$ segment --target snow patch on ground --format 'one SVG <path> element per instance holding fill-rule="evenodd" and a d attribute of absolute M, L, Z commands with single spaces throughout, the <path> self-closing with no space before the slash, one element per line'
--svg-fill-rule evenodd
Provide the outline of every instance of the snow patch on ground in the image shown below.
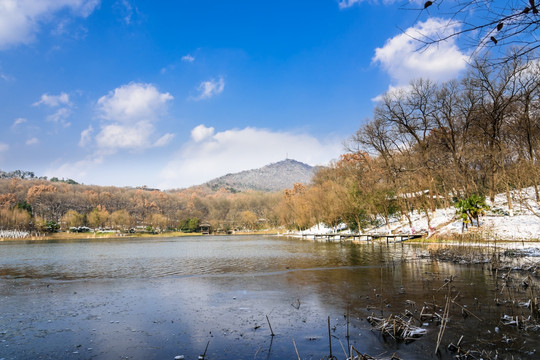
<path fill-rule="evenodd" d="M 11 230 L 0 230 L 0 239 L 8 238 L 25 238 L 29 236 L 29 233 L 25 231 Z"/>
<path fill-rule="evenodd" d="M 488 202 L 490 209 L 485 216 L 480 216 L 480 227 L 475 223 L 463 232 L 461 220 L 457 219 L 455 208 L 438 209 L 433 212 L 429 212 L 430 226 L 424 212 L 414 212 L 409 214 L 410 222 L 407 217 L 393 218 L 385 225 L 383 218 L 379 219 L 382 225 L 364 230 L 363 233 L 378 234 L 422 234 L 435 235 L 441 237 L 474 232 L 478 233 L 486 239 L 493 240 L 522 241 L 540 241 L 540 206 L 536 203 L 534 190 L 532 187 L 518 191 L 511 192 L 512 210 L 509 206 L 506 194 L 498 194 L 493 203 Z M 311 234 L 331 234 L 337 232 L 344 233 L 349 231 L 343 223 L 335 229 L 322 224 L 318 224 L 311 228 L 303 231 L 295 232 L 296 235 Z"/>
<path fill-rule="evenodd" d="M 486 216 L 482 224 L 483 231 L 491 232 L 492 238 L 507 240 L 540 240 L 540 218 L 533 215 L 517 215 L 513 216 Z"/>
<path fill-rule="evenodd" d="M 526 248 L 520 249 L 520 253 L 525 256 L 532 257 L 540 257 L 540 248 L 536 247 L 530 247 Z"/>

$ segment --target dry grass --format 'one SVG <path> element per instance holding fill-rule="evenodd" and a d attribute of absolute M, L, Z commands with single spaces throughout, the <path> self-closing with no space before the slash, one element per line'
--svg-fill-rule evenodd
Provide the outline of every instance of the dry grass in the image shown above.
<path fill-rule="evenodd" d="M 157 234 L 137 233 L 130 234 L 118 233 L 95 232 L 83 233 L 57 232 L 58 233 L 45 234 L 42 236 L 31 236 L 20 239 L 6 239 L 9 240 L 19 240 L 23 241 L 32 240 L 44 240 L 48 241 L 53 240 L 75 240 L 98 239 L 113 239 L 136 238 L 157 238 L 170 237 L 193 236 L 200 236 L 200 233 L 193 233 L 171 232 L 161 233 Z"/>
<path fill-rule="evenodd" d="M 159 234 L 141 233 L 120 233 L 98 232 L 79 233 L 63 232 L 58 232 L 56 233 L 51 233 L 43 234 L 43 236 L 30 236 L 23 238 L 9 239 L 11 238 L 0 239 L 0 241 L 4 240 L 15 241 L 26 241 L 30 240 L 37 241 L 42 240 L 46 241 L 57 240 L 75 240 L 98 239 L 115 239 L 138 238 L 163 238 L 174 237 L 197 236 L 202 236 L 201 233 L 168 232 L 158 233 Z M 276 235 L 278 231 L 270 229 L 271 230 L 267 230 L 244 232 L 237 232 L 231 235 Z"/>

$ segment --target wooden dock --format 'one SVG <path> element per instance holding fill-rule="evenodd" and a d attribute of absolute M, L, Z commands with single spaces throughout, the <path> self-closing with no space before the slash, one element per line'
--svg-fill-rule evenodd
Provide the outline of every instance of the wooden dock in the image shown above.
<path fill-rule="evenodd" d="M 321 234 L 311 233 L 309 234 L 302 234 L 302 239 L 308 239 L 320 241 L 336 242 L 355 241 L 359 242 L 364 241 L 386 241 L 386 243 L 394 243 L 406 241 L 412 239 L 419 238 L 423 236 L 423 234 L 338 234 L 334 233 L 326 234 Z"/>

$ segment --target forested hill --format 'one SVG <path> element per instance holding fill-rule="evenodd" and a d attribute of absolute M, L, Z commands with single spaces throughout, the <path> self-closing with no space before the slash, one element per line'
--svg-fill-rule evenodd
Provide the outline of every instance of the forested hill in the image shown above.
<path fill-rule="evenodd" d="M 206 183 L 204 185 L 215 191 L 224 188 L 232 192 L 239 192 L 248 190 L 265 191 L 279 191 L 292 187 L 294 183 L 298 183 L 309 184 L 317 168 L 295 160 L 287 159 L 279 162 L 270 164 L 258 169 L 243 171 L 238 173 L 230 174 L 217 178 Z"/>
<path fill-rule="evenodd" d="M 77 182 L 71 179 L 60 179 L 56 177 L 53 177 L 49 179 L 45 176 L 36 176 L 34 172 L 30 171 L 19 170 L 9 171 L 8 172 L 0 170 L 0 179 L 16 179 L 29 180 L 33 179 L 42 180 L 48 180 L 52 182 L 62 182 L 70 184 L 78 184 Z"/>
<path fill-rule="evenodd" d="M 10 179 L 14 178 L 25 179 L 33 179 L 37 178 L 34 173 L 35 172 L 19 170 L 11 171 L 8 172 L 0 170 L 0 178 L 5 178 Z"/>

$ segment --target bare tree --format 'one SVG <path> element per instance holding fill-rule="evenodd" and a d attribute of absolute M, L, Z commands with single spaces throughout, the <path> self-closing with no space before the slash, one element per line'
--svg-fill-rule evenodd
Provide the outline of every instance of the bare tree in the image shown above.
<path fill-rule="evenodd" d="M 518 58 L 513 58 L 513 61 L 506 63 L 499 67 L 493 67 L 485 60 L 478 60 L 473 63 L 468 83 L 473 94 L 479 100 L 474 125 L 477 131 L 479 143 L 483 145 L 485 172 L 487 176 L 490 200 L 494 202 L 495 194 L 501 190 L 506 191 L 509 207 L 512 211 L 512 203 L 510 194 L 509 183 L 505 171 L 507 167 L 506 162 L 511 155 L 508 150 L 509 116 L 513 110 L 513 106 L 517 98 L 519 84 L 517 80 L 520 72 L 523 71 Z"/>
<path fill-rule="evenodd" d="M 419 9 L 417 2 L 411 2 L 406 6 L 407 10 L 413 9 L 420 11 L 420 17 L 447 19 L 436 33 L 417 37 L 423 46 L 435 46 L 439 43 L 458 37 L 465 45 L 475 49 L 473 56 L 485 50 L 499 54 L 498 59 L 506 61 L 506 50 L 510 45 L 514 50 L 514 55 L 520 57 L 534 52 L 540 45 L 540 3 L 536 0 L 511 0 L 503 1 L 485 0 L 481 1 L 467 0 L 446 1 L 442 0 L 426 0 Z"/>
<path fill-rule="evenodd" d="M 526 62 L 522 67 L 524 69 L 518 74 L 517 79 L 519 85 L 517 98 L 513 110 L 510 115 L 510 129 L 512 129 L 510 136 L 513 153 L 517 154 L 518 161 L 523 163 L 518 166 L 525 174 L 529 174 L 531 178 L 522 185 L 532 185 L 535 193 L 536 202 L 540 202 L 540 195 L 538 187 L 538 164 L 540 153 L 540 64 L 535 61 Z M 519 178 L 523 178 L 522 174 Z"/>

